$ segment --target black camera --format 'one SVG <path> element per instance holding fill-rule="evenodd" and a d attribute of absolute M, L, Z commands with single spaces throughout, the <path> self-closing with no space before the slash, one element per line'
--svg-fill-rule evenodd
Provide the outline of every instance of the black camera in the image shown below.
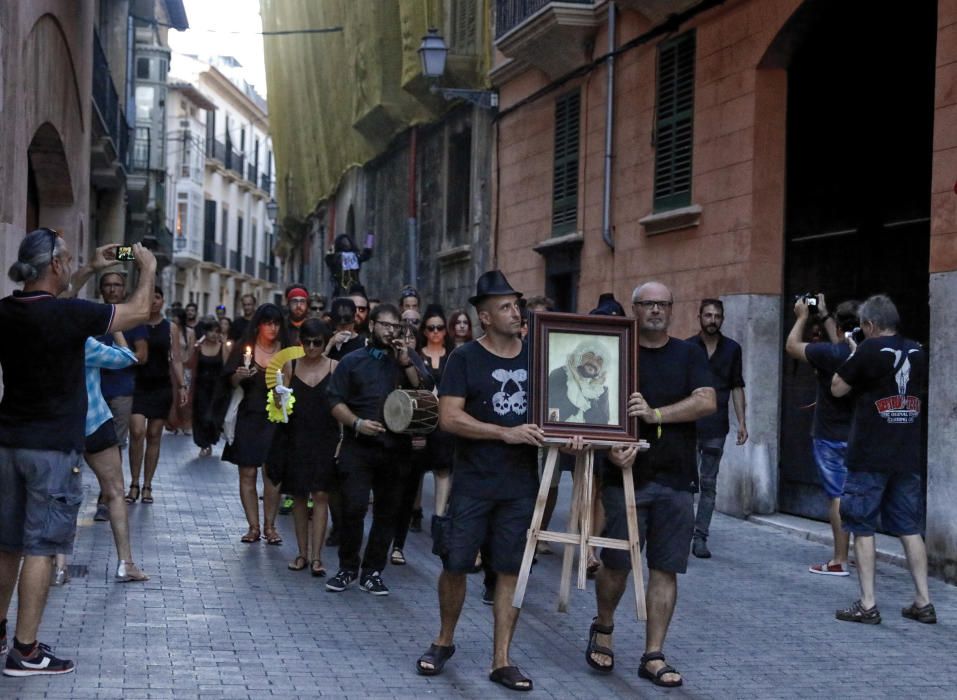
<path fill-rule="evenodd" d="M 845 332 L 845 337 L 851 339 L 857 344 L 862 343 L 865 339 L 865 335 L 860 327 L 856 327 L 851 331 Z"/>
<path fill-rule="evenodd" d="M 804 300 L 808 308 L 808 313 L 812 315 L 818 313 L 818 302 L 817 295 L 810 293 L 795 295 L 795 302 Z"/>

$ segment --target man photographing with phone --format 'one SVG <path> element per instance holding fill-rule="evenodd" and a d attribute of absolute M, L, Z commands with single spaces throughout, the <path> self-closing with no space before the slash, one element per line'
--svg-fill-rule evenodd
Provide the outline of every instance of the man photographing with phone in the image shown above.
<path fill-rule="evenodd" d="M 29 233 L 20 243 L 17 260 L 7 274 L 24 289 L 0 301 L 0 324 L 9 331 L 0 337 L 0 363 L 5 381 L 0 409 L 0 653 L 8 652 L 6 613 L 19 580 L 18 616 L 14 638 L 6 659 L 3 675 L 22 676 L 70 673 L 75 667 L 72 661 L 57 658 L 49 647 L 36 641 L 50 583 L 52 555 L 72 552 L 78 510 L 82 500 L 81 460 L 85 445 L 84 346 L 88 337 L 129 329 L 147 320 L 157 264 L 152 254 L 140 245 L 133 246 L 140 274 L 136 290 L 127 304 L 102 304 L 76 299 L 56 299 L 70 288 L 74 258 L 65 239 L 54 229 L 42 228 Z M 113 264 L 116 244 L 98 248 L 93 265 Z"/>

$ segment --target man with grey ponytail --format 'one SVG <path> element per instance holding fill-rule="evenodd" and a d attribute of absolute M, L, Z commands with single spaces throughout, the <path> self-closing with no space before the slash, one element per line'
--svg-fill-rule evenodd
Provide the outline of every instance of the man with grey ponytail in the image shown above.
<path fill-rule="evenodd" d="M 24 287 L 0 301 L 0 326 L 8 330 L 0 338 L 0 366 L 5 387 L 0 405 L 0 654 L 8 652 L 3 674 L 11 677 L 70 673 L 75 669 L 72 661 L 56 658 L 49 646 L 38 643 L 36 636 L 51 580 L 51 555 L 71 553 L 82 492 L 80 462 L 85 445 L 86 394 L 84 372 L 84 347 L 87 337 L 129 329 L 147 320 L 157 264 L 151 252 L 139 245 L 132 246 L 140 278 L 135 292 L 125 304 L 100 304 L 84 300 L 56 298 L 70 287 L 74 259 L 65 239 L 54 229 L 42 228 L 29 233 L 20 244 L 17 261 L 9 268 L 8 277 Z M 6 613 L 19 580 L 18 614 L 13 644 L 8 646 Z M 97 249 L 96 261 L 116 263 L 116 244 Z"/>

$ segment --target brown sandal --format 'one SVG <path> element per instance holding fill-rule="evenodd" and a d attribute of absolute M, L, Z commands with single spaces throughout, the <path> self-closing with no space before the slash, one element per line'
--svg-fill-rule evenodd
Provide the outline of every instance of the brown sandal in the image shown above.
<path fill-rule="evenodd" d="M 154 500 L 152 496 L 152 490 L 151 486 L 143 486 L 142 493 L 142 504 L 153 504 Z"/>
<path fill-rule="evenodd" d="M 128 504 L 132 504 L 136 502 L 139 498 L 140 494 L 140 487 L 136 484 L 131 485 L 127 495 L 125 497 L 125 502 Z"/>
<path fill-rule="evenodd" d="M 314 559 L 311 564 L 311 575 L 314 577 L 326 577 L 326 571 L 323 566 L 320 559 Z"/>
<path fill-rule="evenodd" d="M 261 530 L 257 527 L 250 527 L 245 535 L 241 537 L 241 542 L 246 543 L 253 543 L 258 542 L 261 538 Z"/>
<path fill-rule="evenodd" d="M 295 560 L 289 564 L 288 564 L 287 568 L 292 571 L 300 571 L 306 568 L 307 564 L 307 560 L 305 556 L 300 555 L 295 558 Z"/>
<path fill-rule="evenodd" d="M 264 529 L 264 538 L 268 545 L 281 545 L 283 541 L 282 538 L 274 526 L 269 526 Z"/>

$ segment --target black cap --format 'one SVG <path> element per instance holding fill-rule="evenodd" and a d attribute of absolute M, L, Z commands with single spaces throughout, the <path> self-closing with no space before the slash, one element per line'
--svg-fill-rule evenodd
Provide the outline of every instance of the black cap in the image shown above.
<path fill-rule="evenodd" d="M 589 312 L 590 315 L 625 316 L 625 312 L 623 307 L 614 297 L 613 293 L 602 293 L 599 298 L 597 307 Z"/>
<path fill-rule="evenodd" d="M 520 298 L 523 296 L 521 292 L 514 290 L 500 270 L 492 270 L 484 273 L 479 277 L 476 287 L 476 294 L 469 298 L 469 302 L 474 306 L 478 305 L 484 298 L 491 296 L 501 296 L 514 295 Z"/>

